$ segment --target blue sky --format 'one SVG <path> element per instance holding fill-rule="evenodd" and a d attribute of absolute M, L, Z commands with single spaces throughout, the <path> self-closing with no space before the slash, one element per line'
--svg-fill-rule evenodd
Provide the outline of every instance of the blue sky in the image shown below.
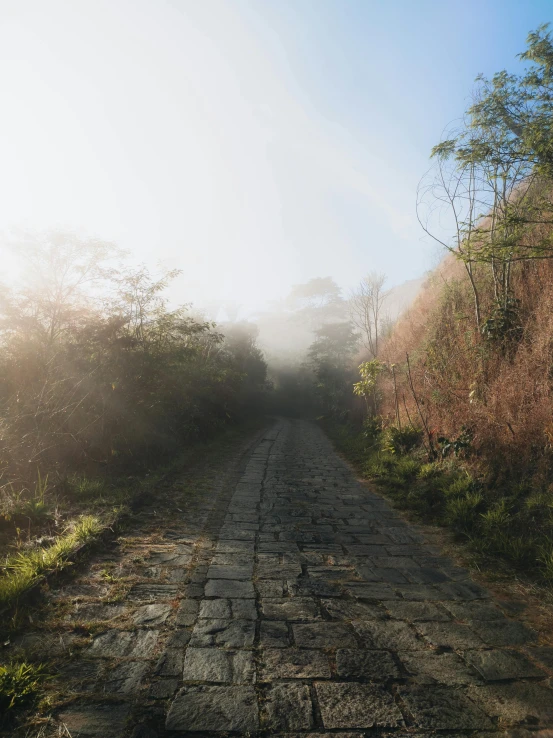
<path fill-rule="evenodd" d="M 415 216 L 416 185 L 428 167 L 428 155 L 446 125 L 463 113 L 477 74 L 517 68 L 516 54 L 524 49 L 527 33 L 553 18 L 553 4 L 541 0 L 419 1 L 331 0 L 72 0 L 0 0 L 0 87 L 5 110 L 0 122 L 0 226 L 68 227 L 116 241 L 129 250 L 133 261 L 181 268 L 184 274 L 173 287 L 173 300 L 203 304 L 219 300 L 234 300 L 249 314 L 286 295 L 291 285 L 318 276 L 332 275 L 347 290 L 369 270 L 386 272 L 392 285 L 420 275 L 440 258 L 435 246 L 424 240 Z"/>
<path fill-rule="evenodd" d="M 439 141 L 444 128 L 465 110 L 477 74 L 489 76 L 502 69 L 518 70 L 521 66 L 515 56 L 523 50 L 528 32 L 553 19 L 553 4 L 544 0 L 521 2 L 516 0 L 449 2 L 433 0 L 383 2 L 318 0 L 283 0 L 269 3 L 243 3 L 257 32 L 265 37 L 305 105 L 311 107 L 332 124 L 341 128 L 357 147 L 360 167 L 370 169 L 372 157 L 377 156 L 376 182 L 383 177 L 388 195 L 396 186 L 406 217 L 413 216 L 417 183 L 429 166 L 428 155 L 432 146 Z M 367 203 L 365 198 L 335 191 L 327 204 L 341 221 L 357 261 L 386 272 L 393 283 L 419 275 L 440 257 L 435 246 L 420 234 L 409 230 L 407 239 L 393 233 L 376 204 Z"/>

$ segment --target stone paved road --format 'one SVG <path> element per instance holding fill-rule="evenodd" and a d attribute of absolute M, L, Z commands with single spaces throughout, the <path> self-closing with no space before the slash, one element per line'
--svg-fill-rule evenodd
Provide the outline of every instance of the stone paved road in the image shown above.
<path fill-rule="evenodd" d="M 103 703 L 78 701 L 59 716 L 73 737 L 125 735 L 125 725 L 141 714 L 145 723 L 134 728 L 136 737 L 237 734 L 320 738 L 328 734 L 351 738 L 374 735 L 385 736 L 539 735 L 542 729 L 553 728 L 553 649 L 540 646 L 539 635 L 507 615 L 471 577 L 423 540 L 418 530 L 403 521 L 382 498 L 359 483 L 319 428 L 307 422 L 280 420 L 260 439 L 235 486 L 208 519 L 208 535 L 188 543 L 175 518 L 170 540 L 149 561 L 155 576 L 149 583 L 135 584 L 126 601 L 101 607 L 131 608 L 132 628 L 104 629 L 73 668 L 96 675 L 97 663 L 119 658 L 104 679 L 112 699 Z M 154 567 L 161 567 L 168 574 L 158 582 Z"/>

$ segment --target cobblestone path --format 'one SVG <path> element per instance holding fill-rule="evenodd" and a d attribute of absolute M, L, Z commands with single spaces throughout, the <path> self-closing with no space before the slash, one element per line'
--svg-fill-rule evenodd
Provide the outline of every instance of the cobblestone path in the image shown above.
<path fill-rule="evenodd" d="M 121 603 L 79 605 L 87 619 L 104 622 L 90 644 L 68 665 L 65 680 L 81 680 L 76 700 L 57 716 L 72 736 L 124 736 L 129 731 L 137 738 L 222 734 L 321 737 L 328 734 L 351 738 L 373 736 L 553 735 L 543 729 L 553 728 L 553 649 L 540 644 L 539 635 L 514 618 L 462 569 L 443 556 L 381 498 L 357 481 L 320 429 L 309 422 L 280 420 L 258 442 L 230 491 L 224 492 L 211 512 L 204 508 L 202 525 L 191 531 L 189 515 L 176 515 L 157 546 L 149 546 L 144 575 Z M 128 542 L 137 563 L 142 540 Z"/>

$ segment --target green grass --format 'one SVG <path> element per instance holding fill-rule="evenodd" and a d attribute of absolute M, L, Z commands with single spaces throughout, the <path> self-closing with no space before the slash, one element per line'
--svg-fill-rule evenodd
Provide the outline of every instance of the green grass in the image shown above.
<path fill-rule="evenodd" d="M 73 507 L 74 512 L 87 511 L 95 514 L 83 514 L 71 522 L 51 546 L 26 549 L 10 555 L 0 567 L 4 572 L 0 577 L 0 610 L 16 603 L 19 597 L 43 575 L 49 572 L 62 569 L 69 563 L 72 553 L 79 544 L 94 539 L 105 525 L 115 525 L 138 499 L 153 496 L 159 483 L 175 474 L 182 475 L 184 469 L 190 469 L 211 459 L 221 460 L 235 451 L 237 442 L 268 424 L 266 420 L 257 416 L 239 425 L 229 426 L 218 436 L 208 441 L 198 442 L 190 446 L 168 464 L 159 467 L 146 474 L 110 480 L 91 479 L 81 475 L 75 475 L 65 480 L 58 490 L 61 500 L 84 500 L 86 504 Z M 35 498 L 44 500 L 48 479 L 38 477 Z"/>
<path fill-rule="evenodd" d="M 553 493 L 551 489 L 534 489 L 527 482 L 514 480 L 509 484 L 496 484 L 492 477 L 475 477 L 461 459 L 451 457 L 429 462 L 423 448 L 414 446 L 407 452 L 401 450 L 410 445 L 416 434 L 385 431 L 381 434 L 367 434 L 350 426 L 326 421 L 323 426 L 336 445 L 364 476 L 372 480 L 400 507 L 411 512 L 420 520 L 450 528 L 469 548 L 480 568 L 498 568 L 510 577 L 515 570 L 547 585 L 553 585 Z"/>
<path fill-rule="evenodd" d="M 33 704 L 41 690 L 42 683 L 45 677 L 44 667 L 40 665 L 32 665 L 24 662 L 0 665 L 0 721 L 9 719 L 12 714 Z"/>
<path fill-rule="evenodd" d="M 76 520 L 50 547 L 38 547 L 25 551 L 21 551 L 8 557 L 4 565 L 4 574 L 0 579 L 0 607 L 5 607 L 17 600 L 19 596 L 31 586 L 45 573 L 60 569 L 67 565 L 71 555 L 78 545 L 90 541 L 98 535 L 102 528 L 98 519 L 93 516 L 83 516 Z"/>

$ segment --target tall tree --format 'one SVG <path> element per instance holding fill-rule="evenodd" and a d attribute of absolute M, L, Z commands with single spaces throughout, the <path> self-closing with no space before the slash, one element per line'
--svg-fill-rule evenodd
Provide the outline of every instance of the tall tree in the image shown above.
<path fill-rule="evenodd" d="M 370 354 L 372 359 L 378 356 L 380 338 L 383 325 L 386 319 L 384 308 L 387 295 L 384 286 L 387 277 L 383 273 L 372 272 L 363 278 L 356 289 L 352 291 L 349 301 L 349 311 L 351 321 L 360 332 L 363 344 Z"/>
<path fill-rule="evenodd" d="M 553 146 L 552 139 L 553 107 L 553 43 L 545 25 L 528 37 L 528 48 L 519 58 L 530 63 L 529 69 L 520 76 L 502 71 L 489 80 L 479 76 L 473 103 L 468 109 L 461 125 L 431 151 L 437 165 L 432 178 L 420 187 L 418 202 L 419 219 L 428 233 L 463 261 L 473 290 L 476 322 L 479 328 L 484 327 L 480 291 L 475 271 L 479 264 L 488 268 L 492 277 L 496 307 L 506 315 L 515 303 L 512 287 L 513 265 L 518 262 L 553 257 L 553 249 L 548 226 L 553 223 Z M 446 204 L 454 224 L 454 237 L 451 241 L 441 235 L 441 230 L 432 219 L 440 204 Z"/>

